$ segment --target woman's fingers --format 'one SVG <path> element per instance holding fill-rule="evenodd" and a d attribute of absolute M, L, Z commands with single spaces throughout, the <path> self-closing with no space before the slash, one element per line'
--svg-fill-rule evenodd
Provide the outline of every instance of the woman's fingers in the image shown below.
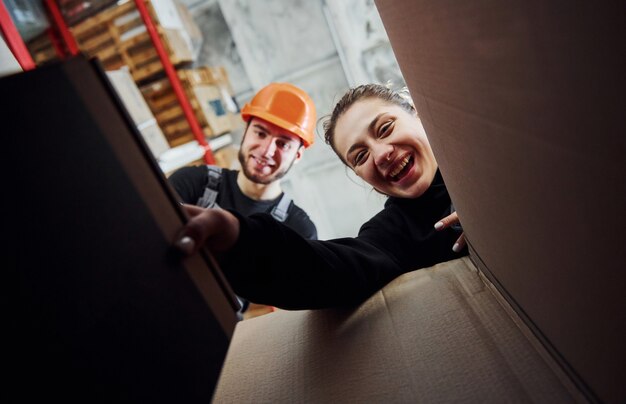
<path fill-rule="evenodd" d="M 464 233 L 462 233 L 455 243 L 452 248 L 453 251 L 458 253 L 459 252 L 463 250 L 464 247 L 465 249 L 466 243 L 465 237 Z"/>
<path fill-rule="evenodd" d="M 454 224 L 459 223 L 458 215 L 457 215 L 456 211 L 455 211 L 441 220 L 434 224 L 434 228 L 437 230 L 442 230 L 449 227 L 449 226 Z"/>
<path fill-rule="evenodd" d="M 435 230 L 439 231 L 447 228 L 453 225 L 461 223 L 460 222 L 457 214 L 458 213 L 454 212 L 449 215 L 434 224 Z M 457 253 L 461 251 L 465 248 L 466 244 L 465 236 L 463 232 L 453 246 L 452 250 Z"/>

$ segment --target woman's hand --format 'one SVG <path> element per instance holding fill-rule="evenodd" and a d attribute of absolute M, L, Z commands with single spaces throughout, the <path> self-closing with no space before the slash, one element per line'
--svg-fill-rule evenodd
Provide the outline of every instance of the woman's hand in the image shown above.
<path fill-rule="evenodd" d="M 191 205 L 183 205 L 184 209 L 190 218 L 186 225 L 181 230 L 178 235 L 175 242 L 175 246 L 180 250 L 187 255 L 194 254 L 203 245 L 213 252 L 218 253 L 230 250 L 238 239 L 240 228 L 238 219 L 228 211 L 220 209 L 206 209 Z"/>
<path fill-rule="evenodd" d="M 458 216 L 456 212 L 454 212 L 447 216 L 436 223 L 434 225 L 435 230 L 440 231 L 449 227 L 456 224 L 460 224 Z M 462 233 L 453 246 L 452 249 L 455 252 L 460 252 L 466 245 L 464 233 Z"/>

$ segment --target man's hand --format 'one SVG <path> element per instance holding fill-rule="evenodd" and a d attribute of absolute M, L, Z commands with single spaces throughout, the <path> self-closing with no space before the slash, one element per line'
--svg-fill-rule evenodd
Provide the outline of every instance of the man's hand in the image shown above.
<path fill-rule="evenodd" d="M 206 209 L 191 205 L 183 205 L 183 208 L 190 217 L 188 222 L 179 233 L 175 242 L 175 246 L 180 250 L 187 255 L 194 254 L 203 245 L 213 252 L 218 253 L 227 251 L 231 249 L 239 237 L 240 226 L 237 218 L 227 211 L 220 209 Z"/>
<path fill-rule="evenodd" d="M 438 231 L 445 229 L 455 224 L 460 224 L 458 216 L 456 212 L 453 213 L 442 219 L 434 224 L 434 228 Z M 466 243 L 464 233 L 462 233 L 453 246 L 452 249 L 455 252 L 459 252 L 465 247 Z"/>

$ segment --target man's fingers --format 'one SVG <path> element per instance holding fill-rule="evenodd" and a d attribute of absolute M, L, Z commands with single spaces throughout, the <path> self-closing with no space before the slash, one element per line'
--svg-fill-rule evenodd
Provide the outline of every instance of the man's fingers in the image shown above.
<path fill-rule="evenodd" d="M 202 213 L 205 209 L 194 205 L 184 204 L 182 204 L 182 206 L 185 211 L 188 215 L 190 217 L 194 217 Z"/>
<path fill-rule="evenodd" d="M 239 223 L 235 216 L 225 210 L 217 209 L 205 209 L 199 208 L 200 212 L 189 206 L 185 209 L 196 216 L 190 217 L 190 219 L 177 236 L 174 245 L 185 254 L 190 255 L 196 253 L 203 245 L 215 252 L 221 252 L 230 249 L 237 239 L 239 235 Z"/>
<path fill-rule="evenodd" d="M 211 218 L 213 213 L 209 210 L 190 205 L 183 205 L 190 218 L 186 224 L 176 237 L 175 246 L 187 255 L 194 254 L 205 242 L 210 235 L 212 229 Z"/>
<path fill-rule="evenodd" d="M 175 246 L 186 255 L 191 255 L 195 252 L 196 248 L 196 244 L 194 240 L 190 237 L 185 235 L 179 237 L 175 243 Z"/>
<path fill-rule="evenodd" d="M 453 224 L 455 224 L 459 222 L 458 216 L 456 212 L 453 212 L 453 213 L 447 216 L 436 223 L 434 224 L 434 228 L 437 230 L 442 230 L 448 227 Z"/>

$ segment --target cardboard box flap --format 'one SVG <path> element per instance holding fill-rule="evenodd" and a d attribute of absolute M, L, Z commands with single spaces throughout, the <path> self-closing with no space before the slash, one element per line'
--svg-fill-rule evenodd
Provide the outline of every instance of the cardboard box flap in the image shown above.
<path fill-rule="evenodd" d="M 214 403 L 243 402 L 504 402 L 512 399 L 533 402 L 572 402 L 572 397 L 486 287 L 468 257 L 406 274 L 392 282 L 359 307 L 351 310 L 281 311 L 239 323 L 230 346 L 214 398 Z"/>
<path fill-rule="evenodd" d="M 376 1 L 393 48 L 420 115 L 470 243 L 489 272 L 537 330 L 589 398 L 622 403 L 626 398 L 626 349 L 626 319 L 624 313 L 626 285 L 624 234 L 626 223 L 626 146 L 624 110 L 623 4 L 555 1 L 498 2 L 485 0 L 470 2 Z"/>

